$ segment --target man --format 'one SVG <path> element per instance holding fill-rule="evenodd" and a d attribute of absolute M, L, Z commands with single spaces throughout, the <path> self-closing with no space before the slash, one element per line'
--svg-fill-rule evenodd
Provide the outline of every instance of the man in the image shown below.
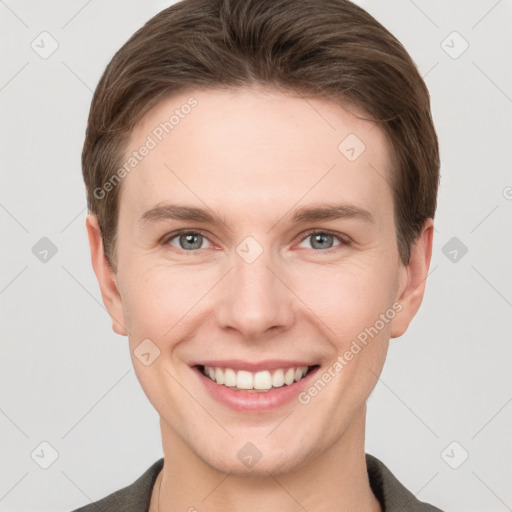
<path fill-rule="evenodd" d="M 120 49 L 106 69 L 93 98 L 82 159 L 89 211 L 87 226 L 93 266 L 116 333 L 128 337 L 135 372 L 147 396 L 159 414 L 164 455 L 133 484 L 79 511 L 301 511 L 439 511 L 417 500 L 378 460 L 364 453 L 366 402 L 381 372 L 390 338 L 402 336 L 420 306 L 430 261 L 439 172 L 439 152 L 426 87 L 408 54 L 390 33 L 362 9 L 345 0 L 185 0 L 157 14 Z"/>

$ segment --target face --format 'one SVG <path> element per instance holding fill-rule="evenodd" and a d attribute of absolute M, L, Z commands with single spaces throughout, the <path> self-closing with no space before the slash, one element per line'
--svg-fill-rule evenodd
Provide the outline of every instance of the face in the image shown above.
<path fill-rule="evenodd" d="M 302 466 L 330 448 L 346 449 L 363 434 L 365 403 L 381 371 L 390 337 L 402 335 L 419 306 L 430 256 L 431 226 L 427 225 L 406 267 L 400 261 L 397 247 L 387 141 L 377 125 L 357 117 L 353 109 L 323 100 L 303 98 L 271 90 L 238 89 L 227 91 L 190 91 L 164 100 L 150 110 L 132 133 L 126 160 L 143 146 L 150 147 L 122 181 L 117 248 L 117 274 L 109 274 L 93 217 L 88 220 L 93 260 L 106 304 L 119 334 L 128 334 L 134 368 L 145 393 L 160 415 L 164 441 L 175 445 L 212 468 L 231 473 L 278 474 Z M 262 457 L 253 467 L 247 457 Z M 166 123 L 175 112 L 172 129 Z"/>

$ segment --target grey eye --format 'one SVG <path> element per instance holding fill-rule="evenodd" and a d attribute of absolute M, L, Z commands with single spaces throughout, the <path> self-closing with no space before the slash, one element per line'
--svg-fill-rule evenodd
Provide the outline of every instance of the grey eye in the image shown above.
<path fill-rule="evenodd" d="M 316 249 L 321 249 L 332 248 L 334 239 L 333 235 L 327 234 L 319 234 L 310 235 L 312 247 Z"/>
<path fill-rule="evenodd" d="M 332 248 L 342 244 L 342 241 L 340 237 L 330 233 L 318 231 L 318 232 L 311 233 L 305 237 L 302 241 L 300 245 L 302 247 L 311 248 L 321 250 L 331 249 Z M 302 245 L 305 243 L 309 244 L 306 246 Z M 338 242 L 335 244 L 334 242 Z"/>
<path fill-rule="evenodd" d="M 179 248 L 180 249 L 187 251 L 197 250 L 202 248 L 203 243 L 207 240 L 202 234 L 194 232 L 188 232 L 177 235 L 169 240 L 169 244 Z"/>

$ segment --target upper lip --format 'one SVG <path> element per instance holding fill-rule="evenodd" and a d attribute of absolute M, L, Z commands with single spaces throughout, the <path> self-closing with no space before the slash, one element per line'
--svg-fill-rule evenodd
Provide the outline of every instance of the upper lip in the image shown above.
<path fill-rule="evenodd" d="M 268 370 L 268 371 L 287 368 L 293 368 L 314 366 L 316 363 L 294 360 L 293 361 L 287 360 L 281 360 L 275 359 L 256 362 L 252 361 L 246 361 L 235 359 L 237 360 L 205 360 L 194 363 L 190 366 L 204 366 L 224 368 L 230 368 L 234 370 L 244 370 L 254 372 Z"/>

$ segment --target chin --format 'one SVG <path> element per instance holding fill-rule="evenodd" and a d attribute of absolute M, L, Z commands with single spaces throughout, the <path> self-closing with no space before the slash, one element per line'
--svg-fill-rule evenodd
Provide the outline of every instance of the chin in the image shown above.
<path fill-rule="evenodd" d="M 289 442 L 278 442 L 278 446 L 266 439 L 267 432 L 259 438 L 254 436 L 253 441 L 249 441 L 250 437 L 246 435 L 241 440 L 233 439 L 224 444 L 219 443 L 216 450 L 209 446 L 207 451 L 203 451 L 201 447 L 195 446 L 196 453 L 205 464 L 217 471 L 234 476 L 249 477 L 268 477 L 269 472 L 275 476 L 292 472 L 315 456 L 314 448 L 303 445 L 294 446 Z"/>
<path fill-rule="evenodd" d="M 259 478 L 268 478 L 269 473 L 275 476 L 288 473 L 297 468 L 300 458 L 289 453 L 283 454 L 281 451 L 272 453 L 262 454 L 260 460 L 249 462 L 240 461 L 237 452 L 230 457 L 215 458 L 210 461 L 204 461 L 216 470 L 233 476 Z"/>

